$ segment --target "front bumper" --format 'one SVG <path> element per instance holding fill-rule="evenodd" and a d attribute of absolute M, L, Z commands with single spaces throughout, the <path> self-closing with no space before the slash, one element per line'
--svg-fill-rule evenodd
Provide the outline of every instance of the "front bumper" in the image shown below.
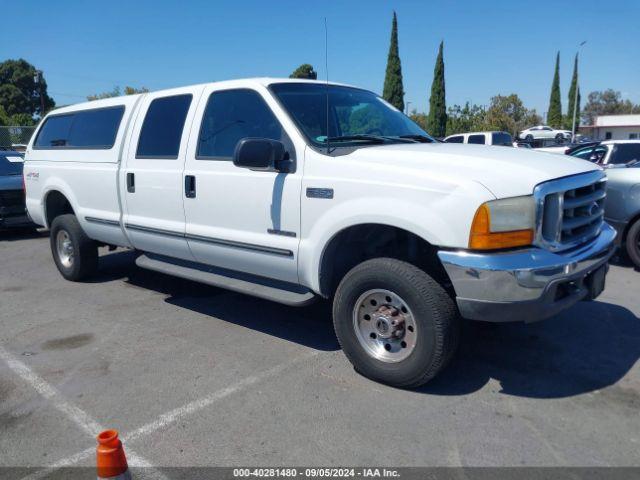
<path fill-rule="evenodd" d="M 462 316 L 474 320 L 501 322 L 517 321 L 532 322 L 552 316 L 580 301 L 589 295 L 588 276 L 606 263 L 614 251 L 615 229 L 604 222 L 600 235 L 589 243 L 568 252 L 555 253 L 538 248 L 499 253 L 474 253 L 466 251 L 440 250 L 438 255 L 455 289 L 458 307 Z"/>

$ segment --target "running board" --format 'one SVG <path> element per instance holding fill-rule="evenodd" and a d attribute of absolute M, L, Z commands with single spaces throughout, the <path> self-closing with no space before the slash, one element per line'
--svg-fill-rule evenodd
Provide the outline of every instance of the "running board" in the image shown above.
<path fill-rule="evenodd" d="M 226 270 L 202 264 L 151 254 L 142 254 L 136 260 L 137 266 L 158 272 L 253 296 L 292 306 L 304 306 L 313 302 L 317 297 L 313 292 L 300 286 L 261 277 L 256 277 L 238 272 Z"/>

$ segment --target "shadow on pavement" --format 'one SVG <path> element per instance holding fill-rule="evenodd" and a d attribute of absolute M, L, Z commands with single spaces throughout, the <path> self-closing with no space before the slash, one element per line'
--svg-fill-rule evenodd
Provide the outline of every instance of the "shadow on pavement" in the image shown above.
<path fill-rule="evenodd" d="M 39 231 L 34 228 L 16 228 L 14 229 L 0 230 L 0 243 L 6 241 L 19 241 L 40 238 L 47 237 L 49 234 L 48 230 L 43 230 Z"/>
<path fill-rule="evenodd" d="M 624 376 L 640 357 L 640 320 L 625 307 L 598 301 L 579 303 L 556 317 L 535 324 L 485 324 L 477 322 L 465 322 L 459 350 L 451 365 L 434 380 L 417 391 L 433 395 L 466 395 L 481 389 L 492 378 L 500 383 L 502 393 L 531 398 L 562 398 L 601 389 L 614 384 Z M 95 281 L 107 281 L 122 278 L 131 286 L 157 291 L 167 295 L 166 301 L 174 305 L 232 323 L 322 351 L 334 351 L 340 349 L 333 331 L 330 304 L 322 301 L 305 308 L 289 307 L 193 282 L 137 268 L 133 262 L 134 252 L 119 252 L 101 257 L 101 274 Z"/>
<path fill-rule="evenodd" d="M 165 301 L 173 305 L 213 317 L 213 321 L 221 320 L 322 351 L 332 351 L 339 350 L 339 345 L 333 331 L 330 306 L 327 302 L 319 301 L 310 306 L 301 308 L 291 307 L 209 286 L 199 283 L 138 268 L 134 263 L 136 254 L 131 251 L 121 251 L 100 257 L 100 273 L 91 282 L 101 282 L 124 279 L 128 285 L 155 291 L 166 295 Z"/>
<path fill-rule="evenodd" d="M 625 375 L 640 357 L 640 320 L 629 310 L 621 306 L 597 301 L 581 302 L 562 314 L 544 321 L 532 324 L 481 324 L 470 322 L 465 326 L 458 356 L 447 369 L 433 381 L 421 388 L 424 393 L 442 395 L 465 395 L 480 389 L 492 378 L 500 383 L 502 393 L 531 398 L 560 398 L 586 393 L 613 385 Z"/>

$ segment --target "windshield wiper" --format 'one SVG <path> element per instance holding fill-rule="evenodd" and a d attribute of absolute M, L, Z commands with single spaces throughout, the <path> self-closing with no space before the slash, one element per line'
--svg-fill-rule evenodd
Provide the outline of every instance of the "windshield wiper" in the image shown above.
<path fill-rule="evenodd" d="M 432 143 L 433 141 L 432 139 L 424 135 L 414 134 L 411 134 L 407 135 L 403 135 L 399 136 L 399 138 L 416 140 L 417 141 L 423 143 Z"/>
<path fill-rule="evenodd" d="M 324 140 L 332 143 L 332 142 L 351 141 L 369 141 L 373 143 L 386 143 L 388 140 L 384 137 L 379 136 L 375 135 L 363 134 L 356 134 L 354 135 L 346 135 L 330 137 Z"/>

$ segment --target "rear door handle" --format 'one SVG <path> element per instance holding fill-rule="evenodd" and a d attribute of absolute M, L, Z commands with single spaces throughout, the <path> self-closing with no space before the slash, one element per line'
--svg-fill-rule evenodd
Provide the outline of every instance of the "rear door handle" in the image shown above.
<path fill-rule="evenodd" d="M 134 173 L 127 173 L 126 180 L 127 187 L 127 191 L 130 193 L 134 193 L 135 191 L 135 178 Z"/>
<path fill-rule="evenodd" d="M 186 175 L 185 178 L 185 196 L 188 198 L 195 198 L 196 196 L 196 179 L 194 175 Z"/>

